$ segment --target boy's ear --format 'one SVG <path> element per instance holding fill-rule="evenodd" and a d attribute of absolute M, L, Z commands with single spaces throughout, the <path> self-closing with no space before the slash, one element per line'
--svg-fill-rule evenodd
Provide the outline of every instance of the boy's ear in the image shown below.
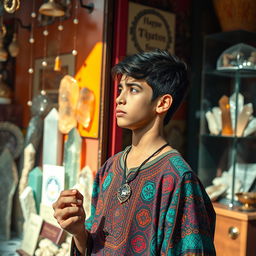
<path fill-rule="evenodd" d="M 157 104 L 156 108 L 156 112 L 159 114 L 166 113 L 168 111 L 172 104 L 173 100 L 172 96 L 170 94 L 166 94 L 166 95 L 161 96 L 158 101 Z"/>

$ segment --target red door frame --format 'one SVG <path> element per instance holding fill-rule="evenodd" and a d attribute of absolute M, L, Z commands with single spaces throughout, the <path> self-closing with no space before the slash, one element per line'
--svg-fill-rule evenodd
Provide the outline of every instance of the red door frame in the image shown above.
<path fill-rule="evenodd" d="M 113 38 L 113 51 L 112 60 L 113 60 L 112 64 L 113 66 L 119 62 L 126 55 L 127 39 L 128 17 L 128 0 L 116 0 L 115 3 L 114 33 Z M 118 81 L 114 81 L 113 84 L 111 96 L 110 119 L 109 117 L 110 132 L 109 136 L 110 136 L 108 152 L 108 157 L 113 155 L 122 150 L 122 129 L 117 126 L 115 112 L 116 107 L 115 100 L 117 96 L 118 85 Z"/>

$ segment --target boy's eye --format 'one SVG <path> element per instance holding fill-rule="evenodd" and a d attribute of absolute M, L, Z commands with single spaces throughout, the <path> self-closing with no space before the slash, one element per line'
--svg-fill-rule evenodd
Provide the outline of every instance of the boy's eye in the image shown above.
<path fill-rule="evenodd" d="M 118 87 L 117 92 L 117 93 L 119 96 L 122 91 L 122 87 Z"/>
<path fill-rule="evenodd" d="M 138 93 L 139 91 L 137 88 L 131 87 L 130 90 L 132 93 Z"/>

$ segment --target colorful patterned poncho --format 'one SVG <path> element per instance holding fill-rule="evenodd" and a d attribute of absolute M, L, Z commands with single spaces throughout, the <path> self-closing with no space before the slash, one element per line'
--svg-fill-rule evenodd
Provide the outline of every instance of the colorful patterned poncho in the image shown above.
<path fill-rule="evenodd" d="M 92 198 L 92 215 L 86 223 L 86 227 L 91 233 L 91 250 L 90 255 L 109 255 L 114 256 L 145 255 L 150 256 L 159 255 L 188 256 L 198 255 L 211 256 L 216 255 L 213 242 L 215 223 L 215 213 L 211 203 L 205 191 L 197 177 L 181 156 L 176 150 L 172 150 L 159 156 L 142 167 L 135 179 L 129 183 L 132 193 L 128 201 L 122 204 L 118 201 L 117 192 L 123 181 L 124 167 L 123 152 L 119 153 L 108 160 L 98 172 L 95 180 Z M 132 170 L 128 175 L 133 175 Z"/>

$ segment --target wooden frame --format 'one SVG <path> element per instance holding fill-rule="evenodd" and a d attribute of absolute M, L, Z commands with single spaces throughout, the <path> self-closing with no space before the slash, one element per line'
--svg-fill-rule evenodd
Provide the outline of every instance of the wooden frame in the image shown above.
<path fill-rule="evenodd" d="M 61 65 L 61 71 L 54 71 L 54 69 L 55 57 L 51 57 L 36 59 L 35 62 L 34 70 L 33 91 L 33 95 L 36 96 L 41 90 L 45 90 L 48 96 L 52 99 L 53 103 L 57 103 L 58 101 L 58 90 L 60 81 L 64 75 L 68 74 L 72 76 L 74 76 L 75 72 L 75 56 L 71 54 L 62 54 L 64 55 L 60 55 Z M 47 62 L 47 66 L 45 68 L 42 64 L 43 60 Z"/>

